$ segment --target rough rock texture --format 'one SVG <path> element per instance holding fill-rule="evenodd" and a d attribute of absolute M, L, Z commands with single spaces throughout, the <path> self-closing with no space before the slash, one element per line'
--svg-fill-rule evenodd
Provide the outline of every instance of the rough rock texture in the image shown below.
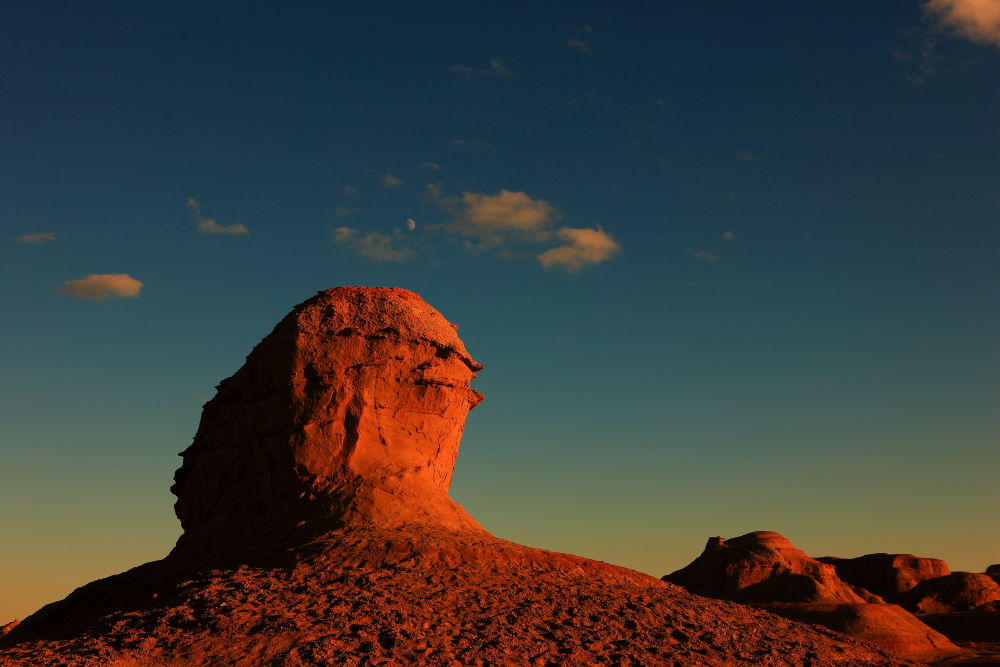
<path fill-rule="evenodd" d="M 918 614 L 938 614 L 962 611 L 970 611 L 1000 600 L 1000 585 L 986 574 L 963 572 L 955 572 L 948 575 L 922 581 L 902 596 L 901 604 L 911 611 Z"/>
<path fill-rule="evenodd" d="M 341 288 L 320 293 L 284 318 L 205 407 L 202 421 L 173 486 L 184 534 L 168 557 L 87 585 L 25 619 L 0 640 L 0 665 L 365 665 L 376 664 L 493 665 L 550 664 L 653 665 L 892 665 L 900 659 L 877 647 L 752 608 L 695 596 L 673 585 L 630 570 L 582 558 L 523 547 L 491 536 L 446 495 L 466 414 L 482 397 L 468 387 L 479 366 L 466 352 L 453 327 L 414 294 L 398 289 Z"/>
<path fill-rule="evenodd" d="M 808 603 L 767 606 L 769 610 L 791 619 L 809 623 L 815 623 L 848 635 L 874 643 L 913 660 L 932 661 L 958 652 L 957 648 L 946 636 L 930 627 L 897 605 L 887 604 L 859 604 Z"/>
<path fill-rule="evenodd" d="M 481 526 L 447 495 L 467 412 L 483 399 L 469 385 L 481 366 L 468 354 L 453 325 L 415 294 L 403 289 L 346 287 L 324 291 L 292 310 L 251 353 L 242 369 L 219 385 L 217 395 L 205 405 L 199 429 L 175 476 L 176 512 L 185 532 L 177 548 L 244 547 L 247 543 L 286 540 L 294 532 L 301 536 L 347 526 L 394 527 L 423 524 L 482 532 Z"/>
<path fill-rule="evenodd" d="M 834 565 L 840 579 L 855 586 L 861 587 L 875 594 L 894 601 L 897 594 L 908 591 L 921 581 L 950 574 L 950 570 L 945 562 L 939 559 L 918 557 L 910 554 L 896 554 L 876 553 L 854 558 L 821 557 L 817 560 Z"/>
<path fill-rule="evenodd" d="M 952 642 L 898 606 L 884 604 L 880 598 L 843 582 L 837 576 L 833 566 L 809 557 L 777 532 L 759 531 L 726 540 L 719 537 L 710 539 L 703 553 L 689 565 L 662 578 L 697 594 L 761 606 L 785 617 L 818 624 L 880 645 L 909 659 L 926 660 L 942 658 L 960 650 Z"/>
<path fill-rule="evenodd" d="M 811 558 L 778 533 L 769 531 L 759 531 L 726 540 L 719 537 L 709 539 L 704 551 L 697 559 L 684 568 L 663 577 L 663 580 L 679 585 L 696 594 L 740 602 L 827 602 L 862 603 L 868 601 L 837 577 L 834 567 Z"/>

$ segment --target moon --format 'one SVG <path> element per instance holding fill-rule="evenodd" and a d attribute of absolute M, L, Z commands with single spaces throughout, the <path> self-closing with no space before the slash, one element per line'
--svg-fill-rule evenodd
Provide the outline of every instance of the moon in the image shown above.
<path fill-rule="evenodd" d="M 415 229 L 416 225 L 415 221 L 411 218 L 407 218 L 406 223 L 407 229 L 411 231 Z"/>

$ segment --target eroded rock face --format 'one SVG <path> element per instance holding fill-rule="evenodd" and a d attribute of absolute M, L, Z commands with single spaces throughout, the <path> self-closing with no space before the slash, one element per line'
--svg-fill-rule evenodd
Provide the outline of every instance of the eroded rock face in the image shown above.
<path fill-rule="evenodd" d="M 680 585 L 697 594 L 740 602 L 825 602 L 862 603 L 867 601 L 863 592 L 854 590 L 837 577 L 834 567 L 811 558 L 778 533 L 769 531 L 759 531 L 726 540 L 718 537 L 709 540 L 703 553 L 686 567 L 663 577 L 663 580 Z"/>
<path fill-rule="evenodd" d="M 408 524 L 431 525 L 459 531 L 484 531 L 447 493 L 467 413 L 483 399 L 469 384 L 482 367 L 468 354 L 453 325 L 413 292 L 396 288 L 343 287 L 324 291 L 294 308 L 251 353 L 242 368 L 219 385 L 217 395 L 205 405 L 199 429 L 175 477 L 176 512 L 184 530 L 178 548 L 194 544 L 241 545 L 350 526 L 392 528 Z"/>
<path fill-rule="evenodd" d="M 918 557 L 910 554 L 898 554 L 876 553 L 853 558 L 820 557 L 820 561 L 834 565 L 838 575 L 842 580 L 888 599 L 895 599 L 897 594 L 906 592 L 922 581 L 950 574 L 950 570 L 945 562 L 939 559 Z"/>

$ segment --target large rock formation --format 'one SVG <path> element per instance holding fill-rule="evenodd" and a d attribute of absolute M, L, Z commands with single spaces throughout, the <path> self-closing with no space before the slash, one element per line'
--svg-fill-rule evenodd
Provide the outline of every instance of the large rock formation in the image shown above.
<path fill-rule="evenodd" d="M 178 548 L 193 546 L 230 547 L 287 540 L 294 531 L 301 536 L 347 526 L 395 527 L 420 524 L 480 532 L 484 529 L 447 495 L 467 413 L 483 399 L 469 384 L 482 367 L 468 354 L 453 325 L 415 294 L 404 289 L 343 287 L 323 292 L 293 309 L 250 354 L 241 370 L 220 384 L 216 396 L 205 405 L 199 429 L 175 476 L 176 512 L 184 530 Z"/>
<path fill-rule="evenodd" d="M 906 592 L 922 581 L 950 574 L 950 570 L 945 562 L 939 559 L 918 557 L 910 554 L 898 554 L 876 553 L 853 558 L 822 557 L 818 560 L 835 566 L 837 574 L 842 580 L 888 599 L 895 600 L 898 594 Z"/>
<path fill-rule="evenodd" d="M 89 584 L 33 614 L 0 638 L 0 665 L 181 664 L 185 665 L 476 664 L 742 664 L 899 665 L 894 655 L 836 634 L 744 606 L 703 598 L 638 572 L 579 557 L 520 546 L 491 536 L 446 495 L 466 414 L 482 398 L 468 386 L 478 368 L 445 318 L 414 294 L 400 289 L 341 288 L 325 291 L 295 308 L 250 354 L 244 367 L 219 386 L 218 395 L 205 406 L 201 424 L 175 480 L 176 510 L 185 532 L 168 557 Z"/>
<path fill-rule="evenodd" d="M 704 552 L 686 567 L 665 576 L 663 580 L 680 585 L 697 594 L 758 606 L 791 619 L 817 624 L 878 644 L 910 659 L 929 660 L 956 653 L 959 649 L 944 636 L 926 625 L 897 605 L 885 604 L 881 598 L 861 588 L 853 587 L 839 579 L 833 565 L 811 558 L 777 532 L 758 531 L 726 540 L 719 537 L 709 539 Z"/>

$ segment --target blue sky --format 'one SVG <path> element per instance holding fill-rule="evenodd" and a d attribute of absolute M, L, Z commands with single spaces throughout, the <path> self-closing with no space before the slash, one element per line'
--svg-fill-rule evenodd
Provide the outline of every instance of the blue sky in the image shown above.
<path fill-rule="evenodd" d="M 470 415 L 452 492 L 485 526 L 501 537 L 662 574 L 688 563 L 710 536 L 776 529 L 812 555 L 902 551 L 944 558 L 956 569 L 981 570 L 1000 558 L 997 516 L 1000 198 L 1000 4 L 995 0 L 901 0 L 876 3 L 568 3 L 483 5 L 379 3 L 362 7 L 103 3 L 82 8 L 42 2 L 9 10 L 0 28 L 0 50 L 8 67 L 0 84 L 0 295 L 7 318 L 0 340 L 1 531 L 0 621 L 22 615 L 90 580 L 166 554 L 179 532 L 167 487 L 198 422 L 201 402 L 288 310 L 320 289 L 341 285 L 391 285 L 415 290 L 459 326 L 466 346 L 486 367 L 476 384 L 487 400 Z"/>

